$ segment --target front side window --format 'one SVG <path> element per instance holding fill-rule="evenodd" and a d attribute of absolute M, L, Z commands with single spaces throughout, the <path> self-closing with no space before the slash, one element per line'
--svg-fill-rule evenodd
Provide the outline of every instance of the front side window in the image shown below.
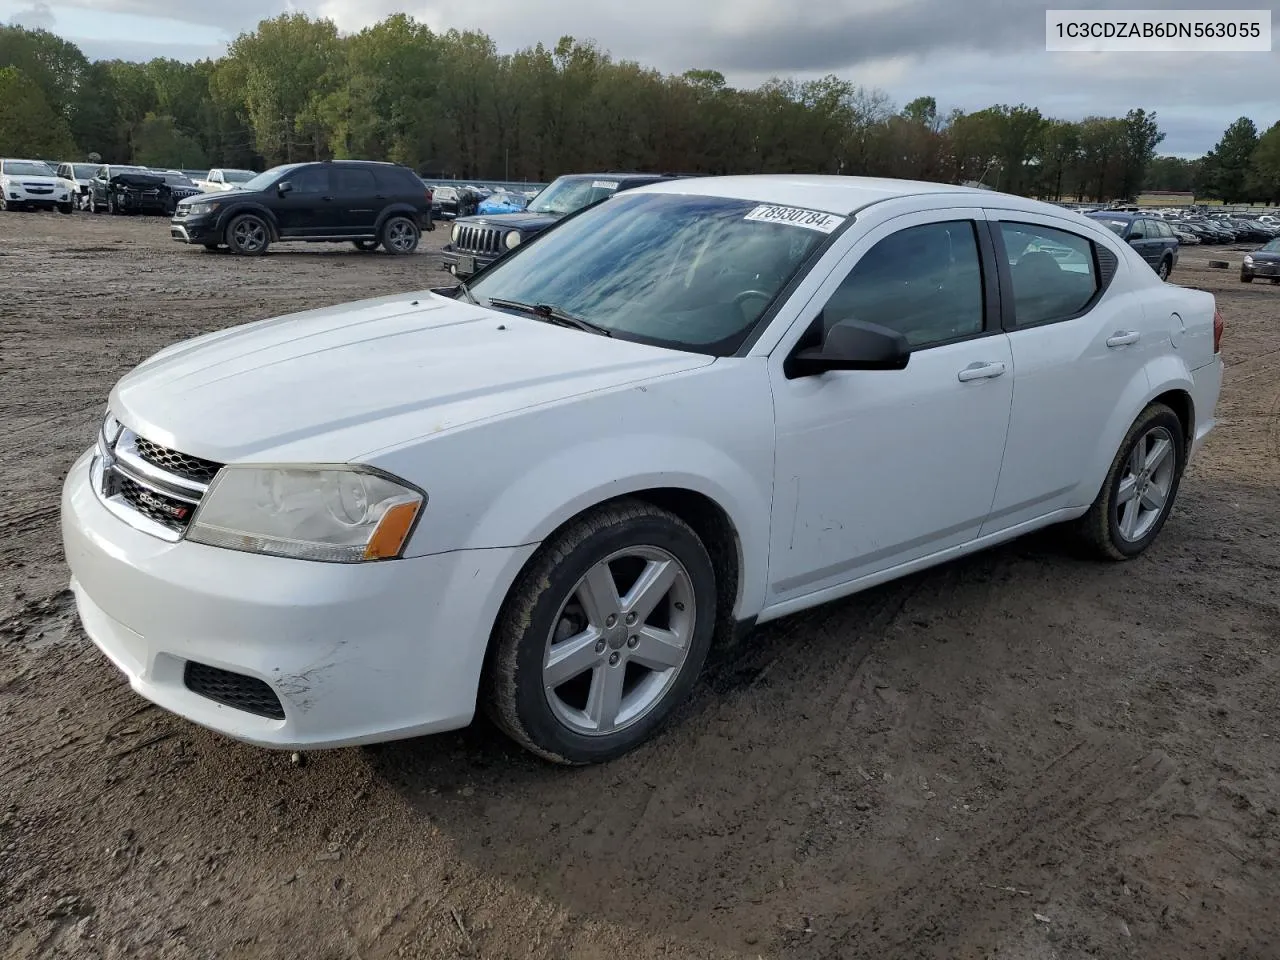
<path fill-rule="evenodd" d="M 900 332 L 915 350 L 980 334 L 984 327 L 984 287 L 981 263 L 974 225 L 971 221 L 948 221 L 908 227 L 881 240 L 863 255 L 826 304 L 822 314 L 824 330 L 841 321 L 850 320 L 873 323 Z"/>
<path fill-rule="evenodd" d="M 528 305 L 545 304 L 607 329 L 614 336 L 715 355 L 726 355 L 736 349 L 806 260 L 826 243 L 844 218 L 817 211 L 793 211 L 747 200 L 691 195 L 627 193 L 616 197 L 553 228 L 496 263 L 473 282 L 471 292 L 480 303 L 496 298 Z"/>
<path fill-rule="evenodd" d="M 1068 319 L 1077 315 L 1091 302 L 1099 288 L 1092 241 L 1073 233 L 1034 224 L 1002 222 L 1000 228 L 1010 267 L 1014 292 L 1016 322 L 1020 327 Z"/>
<path fill-rule="evenodd" d="M 292 192 L 298 194 L 316 194 L 327 193 L 329 186 L 329 177 L 327 168 L 315 166 L 300 169 L 286 177 L 292 188 Z"/>

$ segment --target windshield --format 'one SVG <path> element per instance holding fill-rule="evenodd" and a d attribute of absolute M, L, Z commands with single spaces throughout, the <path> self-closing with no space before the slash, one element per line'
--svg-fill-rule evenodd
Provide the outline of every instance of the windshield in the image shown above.
<path fill-rule="evenodd" d="M 1128 225 L 1128 220 L 1094 218 L 1097 219 L 1118 235 L 1122 235 Z"/>
<path fill-rule="evenodd" d="M 98 167 L 91 164 L 72 164 L 73 174 L 75 179 L 92 179 L 96 173 Z"/>
<path fill-rule="evenodd" d="M 1263 252 L 1280 253 L 1280 238 L 1273 240 L 1266 243 L 1261 249 Z"/>
<path fill-rule="evenodd" d="M 39 161 L 11 160 L 5 160 L 0 163 L 0 171 L 7 175 L 26 176 L 56 176 L 55 170 L 49 165 Z"/>
<path fill-rule="evenodd" d="M 810 255 L 822 246 L 843 219 L 829 214 L 763 205 L 747 200 L 664 194 L 623 194 L 556 227 L 502 259 L 476 279 L 470 290 L 479 303 L 493 298 L 531 305 L 545 304 L 599 326 L 619 337 L 722 356 L 735 349 Z"/>
<path fill-rule="evenodd" d="M 268 188 L 289 171 L 296 168 L 298 164 L 287 164 L 274 167 L 243 181 L 231 181 L 237 183 L 240 189 L 248 191 L 260 191 Z M 224 175 L 231 182 L 230 174 L 235 171 L 224 171 Z"/>
<path fill-rule="evenodd" d="M 222 171 L 224 181 L 233 183 L 242 184 L 254 180 L 258 175 L 252 171 L 231 169 L 225 169 Z"/>
<path fill-rule="evenodd" d="M 560 216 L 565 216 L 616 193 L 619 180 L 602 177 L 597 179 L 585 178 L 562 178 L 552 183 L 537 195 L 527 207 L 528 212 Z"/>
<path fill-rule="evenodd" d="M 194 183 L 185 175 L 178 173 L 166 173 L 161 174 L 167 184 L 187 186 L 194 186 Z"/>

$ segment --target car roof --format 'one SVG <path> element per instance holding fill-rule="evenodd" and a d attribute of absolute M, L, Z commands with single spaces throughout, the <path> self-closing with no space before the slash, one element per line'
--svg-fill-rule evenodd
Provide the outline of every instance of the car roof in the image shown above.
<path fill-rule="evenodd" d="M 676 193 L 755 201 L 768 204 L 791 205 L 847 216 L 872 203 L 904 197 L 941 194 L 972 198 L 975 205 L 990 205 L 993 198 L 999 197 L 1001 207 L 1013 207 L 1030 212 L 1051 212 L 1061 215 L 1061 208 L 1054 205 L 984 189 L 930 182 L 856 176 L 820 175 L 757 174 L 753 175 L 721 176 L 669 179 L 635 188 L 631 193 Z"/>

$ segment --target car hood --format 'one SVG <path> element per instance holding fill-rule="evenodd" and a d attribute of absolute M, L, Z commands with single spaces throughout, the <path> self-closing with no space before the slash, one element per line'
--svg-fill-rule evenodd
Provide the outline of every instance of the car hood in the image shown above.
<path fill-rule="evenodd" d="M 1275 252 L 1256 250 L 1246 254 L 1256 262 L 1267 262 L 1271 263 L 1280 262 L 1280 252 Z"/>
<path fill-rule="evenodd" d="M 45 186 L 61 186 L 65 184 L 64 179 L 54 175 L 37 175 L 3 174 L 4 178 L 22 183 L 37 184 Z"/>
<path fill-rule="evenodd" d="M 536 319 L 489 310 L 424 291 L 374 299 L 267 320 L 212 333 L 166 348 L 123 377 L 111 393 L 110 408 L 127 426 L 156 443 L 219 462 L 280 459 L 339 462 L 492 417 L 712 364 L 713 357 L 660 348 L 550 325 Z"/>
<path fill-rule="evenodd" d="M 117 185 L 142 188 L 151 188 L 161 186 L 165 184 L 164 178 L 159 176 L 133 172 L 125 172 L 110 176 L 109 182 Z"/>
<path fill-rule="evenodd" d="M 524 231 L 545 229 L 562 218 L 554 215 L 524 212 L 515 212 L 505 214 L 474 215 L 456 219 L 456 223 L 467 225 L 488 225 Z"/>

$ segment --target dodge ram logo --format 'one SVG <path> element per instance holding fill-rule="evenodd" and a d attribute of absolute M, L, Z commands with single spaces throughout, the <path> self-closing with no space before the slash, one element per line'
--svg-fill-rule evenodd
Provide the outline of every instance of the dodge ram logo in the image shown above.
<path fill-rule="evenodd" d="M 188 507 L 169 503 L 160 497 L 148 491 L 143 490 L 138 495 L 138 500 L 147 506 L 175 519 L 180 520 L 186 519 L 190 511 Z"/>

